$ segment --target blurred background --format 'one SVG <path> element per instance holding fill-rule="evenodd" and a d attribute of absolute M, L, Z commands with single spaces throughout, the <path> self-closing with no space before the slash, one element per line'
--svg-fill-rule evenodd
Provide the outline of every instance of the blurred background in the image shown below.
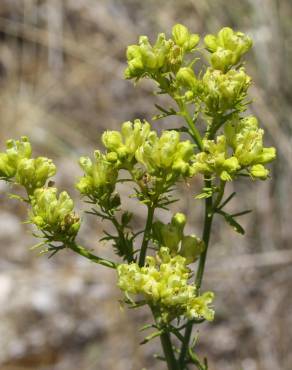
<path fill-rule="evenodd" d="M 216 318 L 214 323 L 200 326 L 199 353 L 209 357 L 211 370 L 292 370 L 291 342 L 292 338 L 292 255 L 291 198 L 292 162 L 292 99 L 291 65 L 292 61 L 291 0 L 65 0 L 0 0 L 0 140 L 2 149 L 6 139 L 26 135 L 30 137 L 36 153 L 53 158 L 58 166 L 57 187 L 70 191 L 80 210 L 84 209 L 72 184 L 81 173 L 77 164 L 78 157 L 100 147 L 100 134 L 105 129 L 118 128 L 123 121 L 138 118 L 150 119 L 156 113 L 153 104 L 159 99 L 152 94 L 153 85 L 144 81 L 136 87 L 123 79 L 126 46 L 137 41 L 138 34 L 146 34 L 153 38 L 159 31 L 170 33 L 172 25 L 177 22 L 184 23 L 194 32 L 203 34 L 216 32 L 225 25 L 248 33 L 254 40 L 254 47 L 248 58 L 247 68 L 254 81 L 250 96 L 255 100 L 250 112 L 257 115 L 266 132 L 266 144 L 277 146 L 278 160 L 272 167 L 272 180 L 264 182 L 242 181 L 229 186 L 229 191 L 238 190 L 238 196 L 229 207 L 237 211 L 253 208 L 253 213 L 240 219 L 247 230 L 243 238 L 217 218 L 214 227 L 204 287 L 216 292 Z M 155 361 L 152 356 L 158 347 L 158 340 L 139 347 L 143 335 L 136 330 L 144 323 L 150 322 L 149 312 L 142 310 L 135 312 L 120 309 L 118 300 L 121 296 L 116 286 L 116 277 L 113 271 L 94 265 L 66 250 L 51 259 L 28 250 L 34 243 L 29 227 L 20 223 L 26 219 L 26 206 L 7 198 L 8 186 L 0 183 L 0 370 L 121 370 L 162 369 L 164 365 Z M 179 190 L 183 195 L 176 207 L 189 215 L 189 230 L 200 233 L 202 213 L 201 203 L 192 199 L 200 185 L 195 179 L 191 189 L 183 185 Z M 103 256 L 111 256 L 110 246 L 97 242 L 106 224 L 91 218 L 85 218 L 81 238 L 83 243 Z M 125 197 L 123 206 L 135 212 L 135 226 L 142 225 L 145 215 L 144 209 Z M 158 211 L 157 217 L 168 222 L 171 214 Z M 153 127 L 167 128 L 166 121 L 157 121 Z M 121 192 L 127 196 L 129 189 L 120 187 Z"/>

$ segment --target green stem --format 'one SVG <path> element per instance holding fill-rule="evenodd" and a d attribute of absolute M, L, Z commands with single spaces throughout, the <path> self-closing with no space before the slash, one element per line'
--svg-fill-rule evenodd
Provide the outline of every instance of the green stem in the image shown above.
<path fill-rule="evenodd" d="M 193 362 L 197 367 L 200 370 L 207 370 L 202 364 L 196 355 L 191 349 L 190 347 L 188 352 L 190 357 Z"/>
<path fill-rule="evenodd" d="M 166 328 L 160 326 L 161 322 L 160 312 L 156 310 L 154 306 L 150 305 L 149 306 L 150 308 L 158 328 L 161 328 L 162 330 L 160 337 L 161 345 L 163 350 L 164 356 L 164 360 L 165 360 L 167 364 L 168 370 L 181 370 L 176 359 L 172 345 L 169 331 L 166 331 Z"/>
<path fill-rule="evenodd" d="M 187 122 L 193 137 L 198 147 L 202 152 L 203 149 L 203 143 L 200 134 L 195 125 L 192 118 L 187 110 L 183 110 L 182 114 L 185 118 Z"/>
<path fill-rule="evenodd" d="M 170 334 L 165 332 L 163 333 L 162 333 L 160 337 L 161 343 L 166 361 L 168 366 L 168 370 L 179 370 L 179 368 L 177 362 L 177 361 L 173 352 L 170 336 Z"/>
<path fill-rule="evenodd" d="M 184 335 L 184 341 L 181 348 L 179 359 L 179 363 L 181 367 L 182 370 L 184 369 L 185 361 L 185 359 L 188 349 L 191 336 L 193 325 L 191 322 L 189 322 L 186 327 Z"/>
<path fill-rule="evenodd" d="M 198 147 L 202 152 L 203 149 L 203 144 L 201 136 L 190 114 L 186 108 L 185 105 L 178 102 L 177 103 L 180 108 L 181 114 L 185 119 L 187 123 L 193 138 Z"/>
<path fill-rule="evenodd" d="M 205 251 L 201 254 L 195 280 L 195 284 L 199 292 L 201 287 L 204 273 L 207 255 L 210 237 L 213 218 L 214 214 L 214 210 L 219 204 L 223 198 L 225 186 L 225 182 L 221 181 L 218 195 L 213 206 L 213 197 L 205 198 L 205 206 L 204 225 L 202 239 L 205 244 Z M 185 340 L 182 346 L 179 360 L 180 364 L 183 368 L 185 362 L 185 358 L 187 353 L 192 332 L 193 324 L 192 322 L 189 322 L 186 327 L 184 336 Z M 208 139 L 212 140 L 214 137 L 220 125 L 216 123 L 214 126 L 217 128 L 207 134 Z M 212 185 L 212 180 L 205 177 L 205 187 L 209 189 Z"/>
<path fill-rule="evenodd" d="M 189 112 L 186 107 L 185 103 L 183 102 L 172 93 L 168 91 L 169 94 L 174 100 L 178 106 L 180 111 L 181 116 L 183 116 L 189 128 L 190 133 L 195 142 L 200 150 L 202 151 L 203 149 L 203 144 L 202 139 L 200 133 L 196 127 L 195 123 Z"/>
<path fill-rule="evenodd" d="M 75 243 L 71 243 L 73 244 L 68 245 L 69 248 L 80 255 L 86 258 L 95 263 L 97 263 L 105 266 L 111 268 L 116 269 L 117 265 L 117 264 L 113 262 L 103 258 L 97 256 L 93 254 L 87 249 L 86 248 Z"/>
<path fill-rule="evenodd" d="M 234 111 L 226 116 L 218 115 L 216 115 L 213 119 L 212 125 L 210 126 L 206 134 L 206 139 L 213 140 L 215 136 L 216 133 L 229 118 L 231 118 L 234 113 Z"/>
<path fill-rule="evenodd" d="M 148 211 L 146 224 L 145 228 L 144 235 L 141 247 L 139 259 L 139 265 L 140 267 L 144 266 L 145 262 L 145 260 L 148 244 L 150 238 L 150 234 L 152 226 L 155 207 L 154 205 L 150 205 L 152 206 L 148 206 Z"/>
<path fill-rule="evenodd" d="M 220 204 L 222 200 L 224 194 L 225 186 L 226 182 L 221 180 L 220 179 L 220 184 L 218 194 L 216 199 L 213 204 L 212 209 L 213 207 L 213 212 L 216 212 L 217 208 Z"/>
<path fill-rule="evenodd" d="M 211 197 L 205 199 L 205 209 L 204 226 L 202 239 L 205 244 L 205 248 L 204 252 L 200 256 L 199 264 L 195 280 L 195 284 L 199 292 L 201 286 L 204 272 L 207 254 L 210 236 L 211 229 L 213 218 L 213 212 L 212 205 L 213 201 Z M 192 322 L 189 322 L 186 327 L 184 336 L 185 340 L 183 344 L 181 349 L 179 361 L 182 368 L 182 370 L 185 362 L 185 358 L 187 353 L 192 332 L 193 324 Z M 211 187 L 211 180 L 205 178 L 205 187 Z"/>
<path fill-rule="evenodd" d="M 205 245 L 205 249 L 203 253 L 201 255 L 199 260 L 199 264 L 196 276 L 195 283 L 198 290 L 200 290 L 200 289 L 202 282 L 205 266 L 208 249 L 212 224 L 213 218 L 213 201 L 212 197 L 210 197 L 205 199 L 205 207 L 204 226 L 202 240 L 204 241 Z M 205 179 L 205 187 L 211 187 L 211 180 L 209 179 Z"/>

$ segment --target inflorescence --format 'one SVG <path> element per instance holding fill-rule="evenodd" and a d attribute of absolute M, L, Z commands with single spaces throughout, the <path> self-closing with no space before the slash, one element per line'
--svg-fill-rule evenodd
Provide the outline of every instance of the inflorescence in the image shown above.
<path fill-rule="evenodd" d="M 215 206 L 208 209 L 207 218 L 220 213 L 237 231 L 242 232 L 242 227 L 235 221 L 235 217 L 222 210 L 230 199 L 222 200 L 225 183 L 241 176 L 263 180 L 269 178 L 269 169 L 265 166 L 276 158 L 276 150 L 272 147 L 265 147 L 263 143 L 264 130 L 260 128 L 257 117 L 245 114 L 250 103 L 247 94 L 252 81 L 245 71 L 243 58 L 252 45 L 252 40 L 245 34 L 225 27 L 216 35 L 207 35 L 204 39 L 204 50 L 199 44 L 200 36 L 192 33 L 185 26 L 178 24 L 173 27 L 172 37 L 168 39 L 164 33 L 159 34 L 153 45 L 146 36 L 140 36 L 138 44 L 130 45 L 127 50 L 128 65 L 125 71 L 125 78 L 137 81 L 146 78 L 155 82 L 159 94 L 168 94 L 175 105 L 170 108 L 157 107 L 160 112 L 154 119 L 164 118 L 171 115 L 184 120 L 185 124 L 173 130 L 165 130 L 159 135 L 147 121 L 136 120 L 122 123 L 121 130 L 103 132 L 102 138 L 103 150 L 95 150 L 93 158 L 83 156 L 78 160 L 84 175 L 76 182 L 76 188 L 92 207 L 88 212 L 112 223 L 117 234 L 105 233 L 104 239 L 112 242 L 116 252 L 125 261 L 117 265 L 93 255 L 84 248 L 77 245 L 76 240 L 81 223 L 80 217 L 75 213 L 73 201 L 66 191 L 59 193 L 49 180 L 57 171 L 51 159 L 43 157 L 32 158 L 32 151 L 28 138 L 23 137 L 19 140 L 7 140 L 7 150 L 0 153 L 0 179 L 24 187 L 27 197 L 17 197 L 31 205 L 28 221 L 38 230 L 34 234 L 42 240 L 39 244 L 44 250 L 55 253 L 64 248 L 70 248 L 95 262 L 117 268 L 119 288 L 125 292 L 125 302 L 134 305 L 140 295 L 162 322 L 169 323 L 173 320 L 183 318 L 189 320 L 203 319 L 211 321 L 215 314 L 211 306 L 214 296 L 212 292 L 201 293 L 199 287 L 191 279 L 193 275 L 190 265 L 206 252 L 206 236 L 185 235 L 186 216 L 181 213 L 174 214 L 168 224 L 155 219 L 155 208 L 167 209 L 173 201 L 171 193 L 177 183 L 200 175 L 204 180 L 204 189 L 198 198 L 213 198 Z M 125 181 L 132 183 L 135 197 L 147 207 L 148 215 L 145 229 L 134 233 L 131 226 L 132 214 L 123 210 L 117 184 Z M 208 63 L 199 69 L 197 62 L 202 54 Z M 150 241 L 154 250 L 153 256 L 145 254 Z M 182 139 L 182 132 L 189 136 Z M 143 235 L 142 241 L 137 237 Z"/>

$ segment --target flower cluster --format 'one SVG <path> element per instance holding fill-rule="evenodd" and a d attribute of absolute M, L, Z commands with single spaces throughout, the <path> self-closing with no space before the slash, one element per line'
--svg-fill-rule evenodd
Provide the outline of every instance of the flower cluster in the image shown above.
<path fill-rule="evenodd" d="M 228 150 L 226 138 L 223 134 L 222 136 L 218 136 L 216 141 L 212 140 L 203 140 L 203 149 L 205 150 L 197 154 L 195 158 L 195 162 L 193 165 L 194 174 L 200 173 L 206 175 L 218 175 L 223 181 L 227 181 L 231 180 L 236 173 L 240 168 L 237 158 L 233 156 L 228 157 Z"/>
<path fill-rule="evenodd" d="M 263 137 L 264 131 L 258 128 L 258 120 L 253 116 L 249 116 L 244 118 L 240 118 L 236 117 L 225 124 L 225 135 L 217 136 L 216 140 L 203 140 L 204 150 L 195 156 L 195 161 L 192 167 L 195 174 L 199 173 L 207 175 L 218 175 L 224 181 L 231 181 L 239 171 L 245 170 L 253 178 L 258 178 L 263 180 L 268 177 L 269 171 L 263 166 L 276 158 L 276 151 L 274 147 L 263 147 Z"/>
<path fill-rule="evenodd" d="M 184 235 L 184 227 L 186 223 L 186 216 L 182 213 L 176 213 L 172 218 L 170 223 L 166 224 L 158 221 L 153 224 L 153 237 L 154 241 L 159 245 L 159 247 L 163 246 L 168 248 L 169 252 L 172 256 L 179 255 L 185 258 L 186 265 L 195 261 L 198 257 L 204 250 L 205 246 L 203 241 L 195 235 Z"/>
<path fill-rule="evenodd" d="M 44 186 L 48 179 L 56 173 L 56 167 L 50 159 L 43 157 L 31 158 L 31 146 L 27 137 L 23 137 L 19 140 L 8 140 L 6 144 L 7 148 L 5 152 L 0 153 L 0 177 L 8 181 L 13 179 L 14 182 L 25 187 L 28 194 L 32 195 L 35 189 Z"/>
<path fill-rule="evenodd" d="M 159 138 L 155 131 L 152 131 L 142 146 L 139 147 L 136 152 L 136 157 L 137 161 L 145 166 L 147 173 L 156 176 L 166 176 L 177 177 L 181 175 L 186 177 L 191 175 L 191 169 L 190 162 L 194 154 L 194 145 L 188 140 L 184 141 L 180 141 L 180 134 L 176 131 L 164 131 Z"/>
<path fill-rule="evenodd" d="M 76 186 L 80 193 L 92 199 L 97 200 L 108 199 L 113 192 L 118 178 L 119 169 L 127 169 L 136 180 L 145 174 L 158 178 L 164 182 L 172 183 L 180 177 L 187 177 L 192 175 L 192 160 L 194 156 L 194 146 L 189 140 L 181 141 L 179 132 L 175 131 L 163 131 L 160 138 L 155 131 L 152 131 L 149 123 L 136 120 L 133 122 L 126 122 L 122 124 L 121 131 L 105 131 L 102 137 L 102 142 L 107 150 L 104 154 L 99 151 L 95 151 L 95 157 L 94 161 L 87 157 L 81 157 L 79 162 L 85 174 L 79 181 Z"/>
<path fill-rule="evenodd" d="M 113 192 L 114 191 L 118 175 L 118 171 L 117 167 L 114 162 L 109 161 L 107 157 L 99 151 L 94 151 L 94 158 L 93 162 L 89 157 L 80 157 L 79 163 L 85 174 L 78 182 L 76 185 L 76 187 L 82 195 L 88 196 L 90 198 L 103 201 L 107 201 Z"/>
<path fill-rule="evenodd" d="M 231 67 L 239 63 L 241 58 L 252 46 L 252 41 L 250 37 L 241 32 L 234 32 L 230 27 L 223 27 L 217 35 L 208 34 L 204 39 L 206 47 L 212 54 L 210 60 L 213 68 L 217 70 L 221 70 L 225 72 Z"/>
<path fill-rule="evenodd" d="M 68 193 L 64 191 L 57 195 L 57 189 L 49 187 L 50 188 L 40 188 L 35 191 L 31 201 L 32 209 L 30 216 L 30 221 L 37 226 L 38 229 L 42 231 L 46 235 L 53 237 L 53 241 L 58 241 L 73 240 L 78 232 L 80 225 L 80 220 L 73 210 L 74 206 L 73 200 L 69 197 Z"/>
<path fill-rule="evenodd" d="M 181 48 L 186 52 L 192 52 L 198 44 L 200 39 L 199 35 L 197 34 L 191 34 L 186 26 L 185 26 L 181 24 L 176 24 L 172 29 L 172 33 L 173 39 L 175 44 Z"/>
<path fill-rule="evenodd" d="M 253 115 L 239 119 L 234 119 L 228 122 L 225 126 L 225 135 L 234 153 L 234 155 L 237 159 L 241 168 L 247 168 L 252 176 L 253 177 L 262 179 L 266 179 L 269 173 L 269 170 L 262 166 L 272 161 L 276 158 L 276 149 L 273 147 L 263 147 L 263 140 L 264 130 L 258 127 L 258 120 Z"/>
<path fill-rule="evenodd" d="M 177 85 L 181 87 L 186 89 L 188 92 L 187 96 L 192 97 L 193 97 L 196 92 L 200 90 L 201 86 L 199 85 L 201 85 L 196 76 L 192 68 L 188 67 L 181 67 L 178 71 L 176 75 L 176 80 Z"/>
<path fill-rule="evenodd" d="M 193 52 L 199 41 L 199 36 L 196 34 L 191 34 L 187 28 L 180 24 L 178 24 L 173 27 L 172 34 L 173 38 L 167 40 L 164 33 L 159 34 L 155 43 L 151 45 L 147 36 L 140 36 L 138 45 L 130 45 L 127 50 L 128 67 L 125 72 L 126 78 L 134 78 L 138 79 L 145 76 L 155 77 L 157 74 L 174 72 L 177 71 L 181 64 L 185 53 Z"/>
<path fill-rule="evenodd" d="M 148 256 L 145 266 L 141 267 L 134 263 L 130 264 L 122 264 L 118 266 L 118 284 L 120 288 L 128 294 L 142 294 L 149 304 L 160 309 L 163 317 L 165 321 L 170 321 L 175 318 L 180 316 L 184 316 L 189 319 L 199 318 L 203 318 L 210 321 L 213 320 L 214 312 L 209 306 L 213 299 L 214 294 L 211 292 L 207 292 L 202 295 L 198 295 L 195 285 L 188 282 L 191 276 L 191 272 L 186 265 L 186 261 L 184 257 L 177 255 L 172 257 L 167 247 L 162 247 L 156 258 Z"/>
<path fill-rule="evenodd" d="M 24 159 L 29 159 L 31 156 L 31 146 L 29 142 L 27 137 L 23 137 L 19 140 L 8 140 L 6 143 L 6 148 L 7 146 L 6 152 L 0 152 L 0 177 L 5 179 L 9 179 L 15 176 L 19 162 Z"/>
<path fill-rule="evenodd" d="M 43 187 L 46 183 L 48 178 L 54 176 L 56 172 L 56 168 L 52 161 L 45 157 L 38 157 L 34 159 L 24 159 L 20 161 L 17 170 L 15 178 L 15 182 L 25 187 L 29 194 L 33 194 L 34 190 Z"/>
<path fill-rule="evenodd" d="M 231 70 L 225 73 L 219 70 L 208 68 L 202 79 L 202 101 L 206 104 L 207 115 L 220 115 L 231 109 L 236 109 L 241 110 L 241 104 L 246 96 L 249 85 L 250 87 L 251 79 L 245 72 L 244 68 L 240 68 L 239 70 Z"/>
<path fill-rule="evenodd" d="M 121 132 L 117 131 L 105 131 L 102 136 L 102 141 L 107 150 L 107 159 L 117 164 L 121 168 L 131 169 L 136 162 L 135 154 L 138 148 L 143 145 L 145 141 L 149 135 L 151 127 L 147 121 L 142 122 L 138 119 L 133 122 L 128 121 L 123 123 L 121 127 Z"/>
<path fill-rule="evenodd" d="M 75 238 L 80 226 L 80 218 L 73 212 L 74 205 L 72 200 L 66 192 L 62 192 L 58 197 L 56 188 L 49 187 L 45 187 L 47 180 L 56 173 L 56 168 L 52 161 L 45 157 L 40 157 L 32 158 L 32 152 L 31 145 L 27 137 L 23 137 L 19 140 L 8 140 L 6 144 L 7 148 L 5 152 L 0 153 L 0 179 L 8 181 L 23 186 L 27 192 L 28 198 L 25 200 L 31 205 L 31 209 L 29 217 L 29 222 L 35 225 L 41 233 L 39 236 L 49 241 L 71 241 Z M 43 241 L 40 245 L 44 245 Z"/>

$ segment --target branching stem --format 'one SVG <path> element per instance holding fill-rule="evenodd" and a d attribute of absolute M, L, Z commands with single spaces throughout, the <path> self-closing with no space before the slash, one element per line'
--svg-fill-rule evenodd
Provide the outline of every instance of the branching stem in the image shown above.
<path fill-rule="evenodd" d="M 204 227 L 203 230 L 202 239 L 205 245 L 205 249 L 200 257 L 195 279 L 195 283 L 199 292 L 201 287 L 204 273 L 207 255 L 210 237 L 213 219 L 214 213 L 214 206 L 218 206 L 223 198 L 225 186 L 225 182 L 221 181 L 217 198 L 213 201 L 213 196 L 206 198 L 205 201 Z M 193 323 L 191 320 L 186 326 L 184 337 L 184 341 L 182 345 L 180 353 L 179 362 L 182 370 L 183 370 L 186 362 L 186 357 L 188 353 L 189 345 L 191 337 L 193 325 Z M 207 189 L 212 187 L 212 181 L 209 177 L 205 176 L 204 181 L 204 185 Z M 208 139 L 212 139 L 216 133 L 216 129 L 210 134 L 209 133 Z M 188 113 L 185 117 L 190 128 L 190 126 L 188 121 L 190 117 Z M 203 145 L 199 146 L 200 150 L 203 150 Z M 200 136 L 200 141 L 202 144 L 202 140 Z M 218 128 L 221 126 L 216 124 Z"/>
<path fill-rule="evenodd" d="M 195 280 L 195 284 L 199 292 L 201 286 L 204 272 L 207 254 L 210 236 L 213 218 L 213 212 L 212 205 L 213 201 L 211 197 L 205 199 L 205 207 L 204 226 L 202 239 L 205 244 L 205 250 L 201 255 L 199 260 L 199 264 Z M 191 320 L 186 326 L 184 337 L 185 339 L 181 349 L 179 360 L 182 370 L 185 362 L 185 358 L 187 354 L 192 332 L 193 324 Z M 211 187 L 211 179 L 205 179 L 205 187 Z"/>
<path fill-rule="evenodd" d="M 172 348 L 172 342 L 171 344 L 170 334 L 166 332 L 164 332 L 160 337 L 161 343 L 165 357 L 166 362 L 168 366 L 168 370 L 180 370 L 180 367 L 179 367 Z"/>
<path fill-rule="evenodd" d="M 140 252 L 139 261 L 139 266 L 141 267 L 145 264 L 145 260 L 147 249 L 148 244 L 150 239 L 150 235 L 152 226 L 155 207 L 154 205 L 149 205 L 148 208 L 147 219 L 144 234 Z"/>
<path fill-rule="evenodd" d="M 93 254 L 86 248 L 82 246 L 75 243 L 71 243 L 73 244 L 68 245 L 69 248 L 80 255 L 86 258 L 95 263 L 97 263 L 105 266 L 111 268 L 116 269 L 117 265 L 117 264 L 111 261 L 97 256 Z"/>

